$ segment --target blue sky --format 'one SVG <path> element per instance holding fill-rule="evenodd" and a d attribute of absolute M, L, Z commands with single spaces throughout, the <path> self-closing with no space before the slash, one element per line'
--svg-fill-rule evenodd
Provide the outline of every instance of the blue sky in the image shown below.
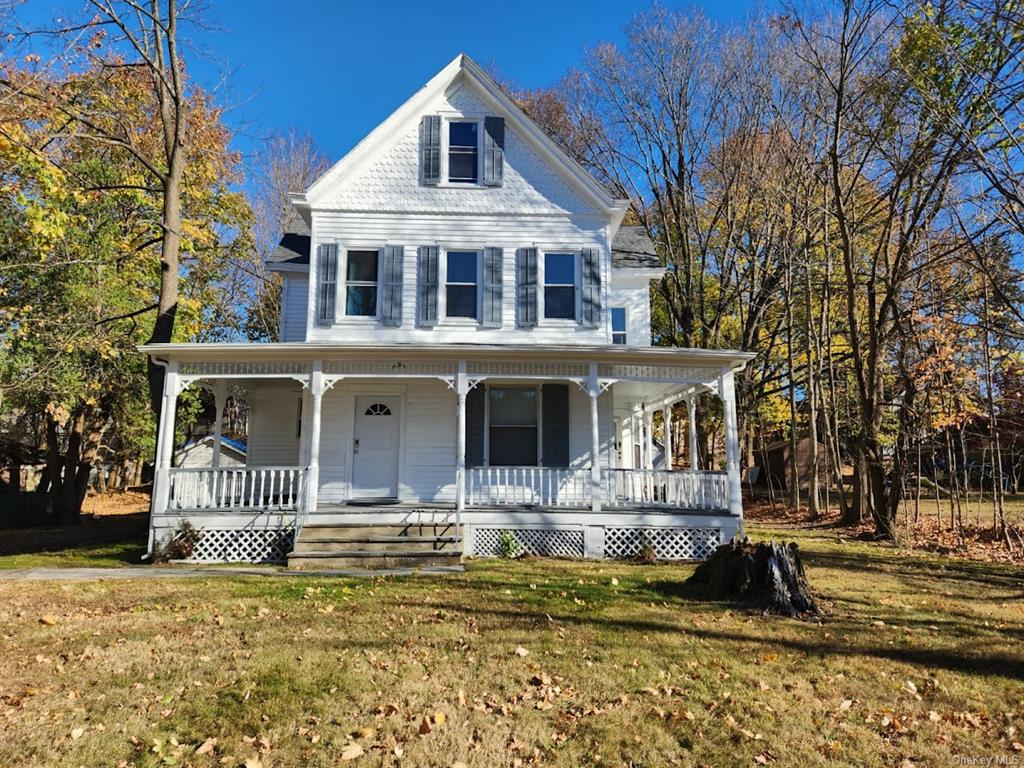
<path fill-rule="evenodd" d="M 419 1 L 328 2 L 323 0 L 214 0 L 208 15 L 216 29 L 192 34 L 196 47 L 189 53 L 193 75 L 207 87 L 217 87 L 220 102 L 229 108 L 226 118 L 236 133 L 236 147 L 248 155 L 263 137 L 297 128 L 310 133 L 332 161 L 338 159 L 462 50 L 485 66 L 493 65 L 517 86 L 536 87 L 552 84 L 570 67 L 579 63 L 586 49 L 604 41 L 621 41 L 621 30 L 636 13 L 650 6 L 646 0 L 513 0 L 504 3 Z M 751 7 L 746 0 L 696 3 L 712 18 L 724 21 L 743 19 Z"/>

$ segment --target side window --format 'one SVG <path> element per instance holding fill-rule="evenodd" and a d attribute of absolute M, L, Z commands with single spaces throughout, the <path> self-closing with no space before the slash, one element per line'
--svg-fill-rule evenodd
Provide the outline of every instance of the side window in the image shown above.
<path fill-rule="evenodd" d="M 346 269 L 346 316 L 355 316 L 374 317 L 377 313 L 378 274 L 378 250 L 351 250 L 347 252 Z"/>
<path fill-rule="evenodd" d="M 478 160 L 479 126 L 478 122 L 462 121 L 453 121 L 449 124 L 448 171 L 449 181 L 455 183 L 470 183 L 474 184 L 478 182 Z"/>
<path fill-rule="evenodd" d="M 478 315 L 478 272 L 479 254 L 474 251 L 448 251 L 446 255 L 445 298 L 445 316 L 451 318 L 469 318 L 476 319 Z"/>
<path fill-rule="evenodd" d="M 544 260 L 544 318 L 549 319 L 576 319 L 576 253 L 546 253 Z"/>
<path fill-rule="evenodd" d="M 627 344 L 626 310 L 620 307 L 613 307 L 611 310 L 612 336 L 612 343 L 616 345 L 623 345 Z"/>

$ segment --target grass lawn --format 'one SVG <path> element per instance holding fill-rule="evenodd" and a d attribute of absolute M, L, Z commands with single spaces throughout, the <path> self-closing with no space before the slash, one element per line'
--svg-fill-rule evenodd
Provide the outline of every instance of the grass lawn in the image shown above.
<path fill-rule="evenodd" d="M 804 547 L 812 584 L 829 601 L 831 614 L 820 624 L 763 618 L 732 606 L 699 602 L 679 587 L 692 567 L 568 561 L 472 562 L 464 575 L 363 580 L 258 577 L 100 582 L 0 582 L 0 766 L 115 765 L 269 766 L 402 765 L 412 766 L 579 765 L 952 765 L 953 755 L 1024 756 L 1024 606 L 1021 571 L 1010 566 L 901 554 L 883 545 L 839 541 L 834 533 L 783 531 Z"/>

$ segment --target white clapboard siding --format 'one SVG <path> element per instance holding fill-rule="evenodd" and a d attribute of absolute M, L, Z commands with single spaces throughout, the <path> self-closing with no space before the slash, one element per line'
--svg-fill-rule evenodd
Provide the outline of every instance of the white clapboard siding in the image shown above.
<path fill-rule="evenodd" d="M 623 275 L 623 270 L 614 270 L 613 273 L 608 307 L 623 307 L 626 311 L 627 346 L 651 346 L 650 282 L 647 278 Z M 607 320 L 610 324 L 610 312 Z"/>
<path fill-rule="evenodd" d="M 291 273 L 284 275 L 282 294 L 280 337 L 281 342 L 291 342 L 304 341 L 306 336 L 309 284 L 307 275 Z"/>
<path fill-rule="evenodd" d="M 479 343 L 558 344 L 610 344 L 610 326 L 606 323 L 597 328 L 585 328 L 578 324 L 540 319 L 537 328 L 523 329 L 516 328 L 516 285 L 515 252 L 517 248 L 535 245 L 542 250 L 577 250 L 594 247 L 601 251 L 603 305 L 607 308 L 610 267 L 610 254 L 603 222 L 594 217 L 566 217 L 536 218 L 511 216 L 440 216 L 409 214 L 363 214 L 323 211 L 314 213 L 316 242 L 338 242 L 342 248 L 377 247 L 384 243 L 404 245 L 402 326 L 397 328 L 382 327 L 373 319 L 339 317 L 339 322 L 331 326 L 322 326 L 310 321 L 307 327 L 308 338 L 313 341 L 366 342 L 370 337 L 379 342 L 419 342 L 437 344 L 467 342 Z M 437 244 L 443 248 L 468 248 L 499 247 L 503 249 L 502 328 L 488 329 L 466 325 L 464 321 L 447 322 L 442 317 L 434 328 L 421 328 L 416 325 L 417 287 L 417 246 Z M 338 308 L 342 314 L 344 306 L 344 282 L 339 284 Z"/>
<path fill-rule="evenodd" d="M 442 382 L 430 379 L 383 380 L 371 379 L 356 383 L 340 382 L 324 396 L 322 407 L 322 437 L 320 453 L 320 481 L 319 500 L 321 504 L 341 503 L 349 498 L 355 396 L 371 392 L 402 397 L 405 411 L 401 416 L 404 436 L 399 474 L 399 498 L 408 501 L 455 501 L 456 401 L 454 393 Z M 572 467 L 589 467 L 590 440 L 589 399 L 575 386 L 570 387 L 570 463 Z M 606 394 L 600 398 L 599 408 L 602 466 L 605 466 L 613 429 L 611 397 Z"/>
<path fill-rule="evenodd" d="M 272 466 L 297 466 L 299 462 L 299 443 L 298 426 L 301 392 L 296 384 L 264 385 L 253 388 L 248 397 L 250 407 L 249 426 L 250 434 L 247 462 L 249 467 Z"/>

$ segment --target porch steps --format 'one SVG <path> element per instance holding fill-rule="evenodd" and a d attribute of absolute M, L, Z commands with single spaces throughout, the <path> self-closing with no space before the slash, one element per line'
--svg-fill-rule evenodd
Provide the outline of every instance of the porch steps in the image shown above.
<path fill-rule="evenodd" d="M 363 525 L 355 523 L 338 525 L 308 525 L 303 528 L 288 557 L 288 567 L 300 569 L 381 568 L 415 568 L 420 566 L 447 565 L 457 564 L 462 554 L 461 539 L 453 525 L 445 523 L 431 524 L 379 524 Z"/>

